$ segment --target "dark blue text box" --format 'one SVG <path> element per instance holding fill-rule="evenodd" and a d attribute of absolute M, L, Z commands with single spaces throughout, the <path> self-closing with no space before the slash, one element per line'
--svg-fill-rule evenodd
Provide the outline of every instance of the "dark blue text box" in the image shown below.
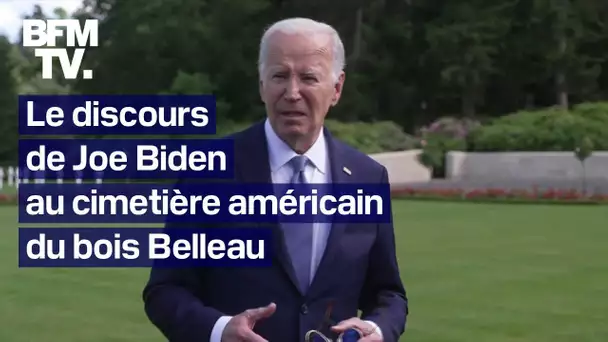
<path fill-rule="evenodd" d="M 19 267 L 149 267 L 153 265 L 160 267 L 263 267 L 271 266 L 272 244 L 272 230 L 265 228 L 237 228 L 174 229 L 148 228 L 19 228 Z"/>
<path fill-rule="evenodd" d="M 19 164 L 21 175 L 33 179 L 102 179 L 106 180 L 117 179 L 175 179 L 183 177 L 196 178 L 228 179 L 234 176 L 234 140 L 225 139 L 105 139 L 29 139 L 19 141 Z M 55 171 L 61 164 L 64 165 L 61 170 Z M 44 170 L 39 169 L 42 165 Z"/>
<path fill-rule="evenodd" d="M 164 223 L 201 223 L 210 224 L 237 223 L 326 222 L 383 223 L 392 222 L 390 188 L 387 184 L 313 184 L 298 186 L 264 184 L 218 183 L 206 183 L 184 182 L 175 186 L 170 184 L 22 184 L 19 189 L 19 223 L 26 223 Z M 293 190 L 290 196 L 286 196 L 289 189 Z"/>
<path fill-rule="evenodd" d="M 116 135 L 201 134 L 216 134 L 216 104 L 214 95 L 20 95 L 19 100 L 19 133 L 23 135 Z"/>

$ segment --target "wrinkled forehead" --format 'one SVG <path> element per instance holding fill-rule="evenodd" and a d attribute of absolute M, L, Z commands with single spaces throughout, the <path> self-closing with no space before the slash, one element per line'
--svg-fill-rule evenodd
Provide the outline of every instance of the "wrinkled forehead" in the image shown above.
<path fill-rule="evenodd" d="M 333 58 L 332 41 L 330 34 L 321 33 L 305 34 L 299 33 L 293 34 L 289 34 L 281 32 L 275 32 L 269 37 L 265 59 L 265 65 L 269 68 L 284 66 L 297 66 L 315 68 L 330 66 Z"/>

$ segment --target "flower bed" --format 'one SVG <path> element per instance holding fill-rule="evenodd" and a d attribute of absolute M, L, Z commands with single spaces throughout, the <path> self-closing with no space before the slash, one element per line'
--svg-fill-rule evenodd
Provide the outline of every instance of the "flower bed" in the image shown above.
<path fill-rule="evenodd" d="M 17 205 L 18 203 L 18 198 L 17 194 L 4 194 L 0 193 L 0 205 Z"/>
<path fill-rule="evenodd" d="M 529 203 L 561 203 L 584 204 L 608 204 L 608 194 L 598 194 L 586 197 L 579 191 L 574 189 L 568 190 L 559 190 L 555 189 L 541 190 L 508 190 L 496 188 L 469 190 L 455 188 L 435 189 L 419 189 L 407 188 L 394 189 L 390 191 L 394 198 L 398 198 L 428 200 L 435 200 L 481 202 Z M 18 205 L 18 194 L 0 194 L 0 205 Z"/>
<path fill-rule="evenodd" d="M 608 194 L 598 194 L 590 196 L 585 196 L 579 191 L 574 189 L 568 190 L 551 189 L 545 190 L 508 190 L 495 188 L 468 190 L 455 188 L 437 189 L 426 189 L 403 188 L 390 191 L 394 197 L 399 198 L 427 199 L 438 200 L 454 200 L 484 202 L 492 201 L 497 202 L 524 203 L 562 203 L 585 204 L 608 204 Z"/>

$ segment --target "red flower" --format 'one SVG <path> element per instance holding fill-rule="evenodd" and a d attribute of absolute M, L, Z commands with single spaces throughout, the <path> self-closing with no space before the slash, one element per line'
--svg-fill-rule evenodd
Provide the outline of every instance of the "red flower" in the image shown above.
<path fill-rule="evenodd" d="M 584 199 L 595 202 L 608 202 L 608 194 L 597 194 L 587 198 L 579 191 L 575 189 L 548 189 L 541 192 L 536 186 L 532 190 L 518 189 L 511 189 L 493 188 L 469 190 L 465 190 L 457 188 L 419 189 L 409 187 L 405 188 L 395 189 L 392 192 L 393 195 L 409 197 L 451 198 L 456 199 L 515 199 L 532 201 L 536 199 L 553 200 L 561 202 L 576 202 Z"/>

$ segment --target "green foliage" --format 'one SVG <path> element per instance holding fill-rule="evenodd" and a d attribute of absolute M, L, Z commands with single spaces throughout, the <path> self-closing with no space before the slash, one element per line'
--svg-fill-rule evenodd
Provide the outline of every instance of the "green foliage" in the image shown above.
<path fill-rule="evenodd" d="M 599 150 L 608 150 L 608 106 L 602 103 L 598 104 L 588 103 L 577 107 L 570 111 L 565 111 L 558 108 L 552 108 L 534 111 L 521 111 L 495 120 L 489 124 L 476 129 L 468 136 L 468 150 L 493 152 L 508 151 L 575 151 L 583 142 Z"/>
<path fill-rule="evenodd" d="M 430 133 L 425 137 L 422 151 L 418 156 L 420 163 L 431 169 L 434 177 L 442 178 L 445 174 L 445 162 L 447 153 L 451 151 L 459 151 L 464 150 L 466 145 L 464 139 L 454 138 L 436 133 Z"/>
<path fill-rule="evenodd" d="M 235 0 L 231 1 L 163 0 L 136 1 L 86 0 L 73 18 L 101 18 L 99 29 L 99 48 L 87 49 L 82 67 L 94 71 L 94 80 L 40 80 L 40 59 L 35 58 L 32 50 L 14 43 L 21 60 L 18 73 L 19 91 L 23 93 L 142 94 L 200 91 L 211 92 L 218 98 L 218 118 L 240 122 L 259 120 L 265 113 L 259 98 L 257 63 L 260 40 L 264 29 L 277 20 L 295 16 L 308 17 L 326 22 L 336 28 L 344 42 L 346 54 L 346 82 L 340 104 L 333 111 L 332 117 L 341 121 L 393 121 L 409 132 L 441 113 L 456 113 L 475 117 L 479 112 L 495 117 L 528 106 L 536 107 L 554 104 L 559 95 L 567 95 L 574 101 L 606 99 L 608 42 L 608 1 L 557 2 L 548 0 L 492 2 L 478 0 L 458 1 L 305 1 Z M 67 17 L 67 12 L 44 13 L 39 5 L 30 12 L 32 18 Z M 564 76 L 564 89 L 555 86 L 558 76 Z M 64 37 L 58 37 L 58 47 L 65 43 Z M 55 63 L 55 75 L 59 76 L 59 63 Z"/>
<path fill-rule="evenodd" d="M 451 151 L 460 151 L 465 149 L 465 141 L 462 139 L 456 139 L 438 134 L 433 133 L 426 136 L 422 149 L 422 152 L 418 155 L 418 159 L 422 165 L 424 165 L 432 170 L 433 177 L 438 178 L 443 178 L 445 175 L 445 162 L 447 153 Z"/>
<path fill-rule="evenodd" d="M 441 1 L 303 1 L 237 0 L 233 1 L 161 0 L 139 1 L 87 0 L 74 16 L 80 19 L 101 18 L 99 29 L 99 48 L 88 49 L 81 67 L 94 70 L 94 80 L 41 80 L 40 59 L 34 58 L 33 50 L 13 44 L 12 53 L 17 64 L 13 69 L 19 93 L 46 94 L 82 93 L 87 94 L 215 94 L 217 102 L 218 136 L 229 134 L 264 116 L 264 107 L 259 99 L 257 63 L 260 39 L 264 29 L 277 20 L 298 15 L 324 21 L 336 28 L 345 44 L 346 56 L 346 82 L 340 103 L 330 116 L 343 123 L 328 121 L 328 126 L 339 138 L 368 153 L 416 148 L 416 140 L 402 131 L 409 132 L 441 113 L 453 113 L 474 118 L 480 113 L 495 117 L 526 107 L 531 108 L 549 105 L 566 96 L 573 101 L 607 99 L 608 79 L 608 1 L 554 2 L 548 0 L 493 2 L 474 0 L 457 2 Z M 436 170 L 442 170 L 444 150 L 461 148 L 470 128 L 476 132 L 469 139 L 469 150 L 566 150 L 571 152 L 587 137 L 595 149 L 606 148 L 606 115 L 608 104 L 581 104 L 565 115 L 552 109 L 527 115 L 522 112 L 478 129 L 475 120 L 469 125 L 456 118 L 443 118 L 435 122 L 443 134 L 423 133 L 426 143 L 422 159 Z M 29 17 L 44 18 L 50 17 L 36 6 Z M 66 13 L 57 10 L 54 16 L 65 17 Z M 62 46 L 66 40 L 60 37 L 57 45 Z M 344 123 L 357 121 L 377 123 Z M 54 63 L 57 76 L 59 63 Z"/>
<path fill-rule="evenodd" d="M 592 154 L 593 150 L 593 142 L 588 137 L 584 137 L 581 142 L 579 146 L 575 149 L 575 154 L 578 160 L 582 163 Z"/>
<path fill-rule="evenodd" d="M 365 153 L 374 153 L 412 149 L 416 147 L 417 142 L 413 137 L 406 134 L 397 124 L 387 121 L 383 121 L 371 123 L 358 122 L 348 123 L 331 120 L 326 120 L 326 126 L 331 133 L 337 138 Z"/>
<path fill-rule="evenodd" d="M 448 116 L 446 117 L 442 117 L 433 122 L 428 126 L 421 128 L 420 133 L 423 138 L 429 134 L 435 134 L 455 139 L 465 139 L 472 130 L 480 126 L 480 122 L 478 121 L 467 118 L 457 118 Z"/>
<path fill-rule="evenodd" d="M 224 137 L 243 130 L 247 129 L 251 124 L 246 122 L 237 122 L 225 120 L 221 120 L 223 121 L 217 125 L 216 133 L 215 137 L 217 138 Z"/>
<path fill-rule="evenodd" d="M 10 165 L 16 163 L 17 159 L 18 133 L 18 117 L 17 86 L 13 73 L 14 69 L 14 61 L 12 57 L 12 46 L 6 37 L 0 35 L 0 163 Z"/>
<path fill-rule="evenodd" d="M 464 150 L 466 147 L 466 138 L 469 132 L 481 124 L 477 121 L 469 119 L 460 119 L 452 117 L 442 117 L 420 130 L 422 151 L 418 157 L 421 164 L 422 164 L 433 170 L 434 177 L 442 177 L 445 173 L 445 166 L 446 154 L 450 151 Z"/>
<path fill-rule="evenodd" d="M 187 95 L 191 95 L 210 94 L 215 95 L 217 88 L 212 82 L 207 74 L 199 73 L 190 74 L 183 71 L 179 70 L 176 75 L 169 90 L 160 94 Z M 230 104 L 224 100 L 216 97 L 216 124 L 218 127 L 227 125 L 228 126 L 233 125 L 232 121 L 226 118 L 226 114 L 230 109 Z"/>
<path fill-rule="evenodd" d="M 575 114 L 589 120 L 598 122 L 601 124 L 608 124 L 608 102 L 586 102 L 574 106 L 573 111 Z"/>

